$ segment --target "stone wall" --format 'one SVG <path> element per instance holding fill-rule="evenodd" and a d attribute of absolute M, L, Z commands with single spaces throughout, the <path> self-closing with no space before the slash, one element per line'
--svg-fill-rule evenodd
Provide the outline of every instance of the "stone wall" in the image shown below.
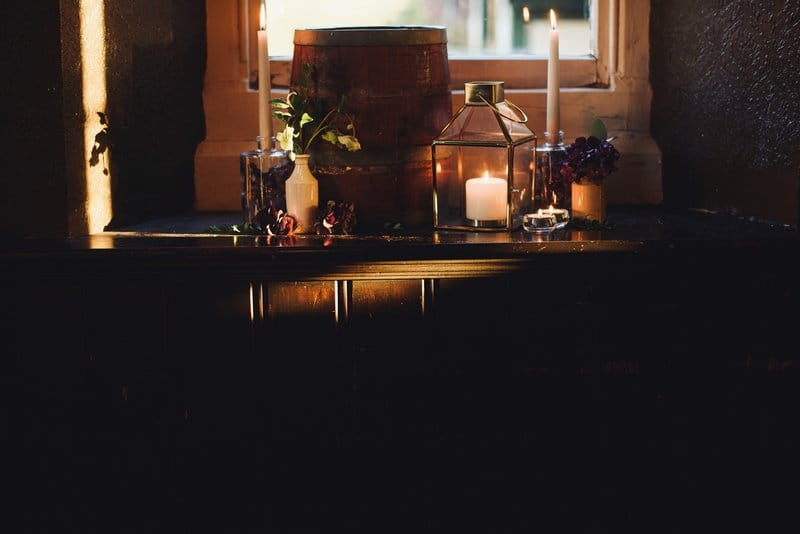
<path fill-rule="evenodd" d="M 734 0 L 728 1 L 652 0 L 651 23 L 651 77 L 653 89 L 652 133 L 663 153 L 665 201 L 676 205 L 726 210 L 757 217 L 793 223 L 798 221 L 798 178 L 800 174 L 800 2 L 788 0 Z"/>
<path fill-rule="evenodd" d="M 1 128 L 0 126 L 0 235 L 62 235 L 67 232 L 66 191 L 64 184 L 65 163 L 62 110 L 62 80 L 60 46 L 60 15 L 57 0 L 31 2 L 23 0 L 6 0 L 3 4 L 0 16 L 0 73 Z"/>
<path fill-rule="evenodd" d="M 205 134 L 202 92 L 206 58 L 205 2 L 185 0 L 105 0 L 107 115 L 109 124 L 111 184 L 113 216 L 110 228 L 156 216 L 190 210 L 194 200 L 194 152 Z M 85 112 L 82 97 L 81 18 L 78 0 L 52 0 L 48 1 L 6 0 L 3 5 L 0 97 L 3 103 L 2 156 L 0 163 L 0 235 L 23 237 L 80 235 L 88 232 L 86 164 L 93 148 L 84 144 L 84 124 L 98 121 L 93 110 Z"/>

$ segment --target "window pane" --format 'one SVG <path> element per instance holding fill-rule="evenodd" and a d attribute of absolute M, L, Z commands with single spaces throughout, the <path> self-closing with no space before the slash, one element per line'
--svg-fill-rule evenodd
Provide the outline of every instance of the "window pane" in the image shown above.
<path fill-rule="evenodd" d="M 271 55 L 290 56 L 293 50 L 293 29 L 305 27 L 359 26 L 368 25 L 439 25 L 447 27 L 449 57 L 484 55 L 544 55 L 548 53 L 549 7 L 555 8 L 559 16 L 560 48 L 562 56 L 590 54 L 590 0 L 316 0 L 267 0 L 268 28 Z M 255 4 L 259 0 L 248 0 Z"/>

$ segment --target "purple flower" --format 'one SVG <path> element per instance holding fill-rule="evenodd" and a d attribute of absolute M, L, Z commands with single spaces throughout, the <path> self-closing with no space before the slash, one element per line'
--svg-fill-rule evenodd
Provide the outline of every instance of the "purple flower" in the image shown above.
<path fill-rule="evenodd" d="M 610 142 L 591 136 L 587 138 L 578 136 L 573 144 L 566 147 L 567 157 L 563 163 L 560 172 L 568 183 L 594 183 L 599 185 L 610 173 L 616 170 L 615 164 L 621 155 Z"/>

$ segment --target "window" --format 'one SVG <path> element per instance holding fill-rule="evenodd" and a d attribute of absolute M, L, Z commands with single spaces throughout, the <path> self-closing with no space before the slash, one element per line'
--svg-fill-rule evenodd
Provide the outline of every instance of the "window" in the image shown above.
<path fill-rule="evenodd" d="M 540 88 L 545 86 L 549 31 L 548 9 L 553 6 L 559 14 L 560 45 L 562 58 L 567 63 L 562 70 L 562 83 L 567 87 L 608 85 L 607 69 L 602 66 L 607 57 L 599 45 L 601 15 L 607 15 L 609 0 L 381 0 L 343 0 L 337 3 L 326 0 L 266 0 L 270 51 L 272 58 L 273 87 L 286 87 L 288 83 L 289 60 L 293 50 L 293 29 L 299 27 L 319 27 L 373 25 L 438 25 L 447 27 L 453 89 L 461 88 L 464 82 L 479 78 L 504 79 L 508 88 Z M 262 0 L 244 0 L 242 27 L 247 28 L 249 85 L 252 90 L 257 87 L 256 56 L 256 34 Z"/>
<path fill-rule="evenodd" d="M 549 21 L 547 13 L 549 7 L 555 7 L 560 17 L 561 53 L 568 56 L 580 56 L 591 54 L 590 23 L 590 3 L 586 0 L 402 0 L 349 0 L 345 2 L 332 2 L 328 0 L 267 0 L 269 24 L 268 31 L 272 56 L 288 56 L 292 55 L 292 32 L 295 27 L 313 27 L 376 25 L 440 25 L 448 28 L 449 52 L 453 58 L 480 55 L 530 54 L 544 56 L 548 50 Z M 261 0 L 249 0 L 257 6 Z"/>

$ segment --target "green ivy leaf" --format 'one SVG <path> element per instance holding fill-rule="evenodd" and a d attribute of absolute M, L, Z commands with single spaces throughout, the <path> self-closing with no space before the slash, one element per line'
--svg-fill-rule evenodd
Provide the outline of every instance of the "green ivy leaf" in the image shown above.
<path fill-rule="evenodd" d="M 269 102 L 270 105 L 277 108 L 284 109 L 290 109 L 290 106 L 286 100 L 282 99 L 271 99 Z"/>
<path fill-rule="evenodd" d="M 314 121 L 313 117 L 307 113 L 303 113 L 303 114 L 300 121 L 300 128 L 301 128 L 306 124 Z"/>
<path fill-rule="evenodd" d="M 337 130 L 333 129 L 328 129 L 321 135 L 322 139 L 331 143 L 331 144 L 338 145 L 338 138 L 340 134 Z"/>
<path fill-rule="evenodd" d="M 361 150 L 361 146 L 359 141 L 355 137 L 348 135 L 339 135 L 337 138 L 338 143 L 349 151 L 353 152 Z"/>
<path fill-rule="evenodd" d="M 602 120 L 598 118 L 592 123 L 591 130 L 591 135 L 601 140 L 607 140 L 608 136 L 607 128 Z"/>

